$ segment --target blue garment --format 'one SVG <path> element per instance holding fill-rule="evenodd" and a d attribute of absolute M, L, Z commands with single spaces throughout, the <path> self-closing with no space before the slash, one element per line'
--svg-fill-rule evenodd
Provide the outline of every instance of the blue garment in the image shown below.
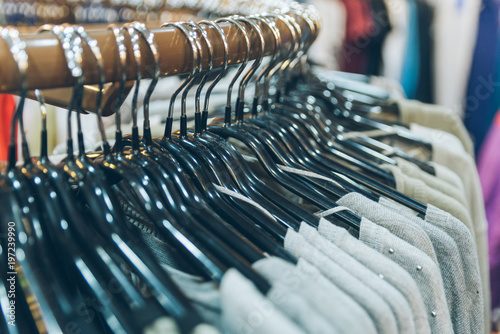
<path fill-rule="evenodd" d="M 478 152 L 486 135 L 498 108 L 495 104 L 496 95 L 500 93 L 500 86 L 496 86 L 496 74 L 500 52 L 498 47 L 499 21 L 500 2 L 497 0 L 482 0 L 482 9 L 480 14 L 477 38 L 468 86 L 467 96 L 465 103 L 465 113 L 464 122 L 474 141 L 476 154 Z"/>
<path fill-rule="evenodd" d="M 496 62 L 496 71 L 495 82 L 500 82 L 500 21 L 499 23 L 499 31 L 497 37 L 497 46 L 498 50 Z M 495 95 L 493 105 L 496 110 L 500 110 L 500 89 L 496 88 L 498 89 L 495 89 Z"/>
<path fill-rule="evenodd" d="M 415 0 L 408 0 L 410 11 L 408 35 L 408 42 L 402 72 L 401 83 L 408 99 L 413 99 L 416 94 L 419 78 L 419 67 L 420 61 L 418 15 L 418 8 Z"/>

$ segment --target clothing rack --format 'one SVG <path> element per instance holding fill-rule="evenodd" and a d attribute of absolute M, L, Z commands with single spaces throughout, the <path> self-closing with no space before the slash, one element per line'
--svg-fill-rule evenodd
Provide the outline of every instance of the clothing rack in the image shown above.
<path fill-rule="evenodd" d="M 29 60 L 27 75 L 27 86 L 29 90 L 69 87 L 74 86 L 74 81 L 67 67 L 63 51 L 56 36 L 48 32 L 37 34 L 21 34 L 21 38 L 26 44 L 26 50 Z M 168 28 L 152 28 L 158 48 L 160 62 L 161 76 L 181 75 L 188 72 L 191 68 L 189 43 L 183 34 L 177 29 L 170 27 Z M 103 56 L 105 78 L 105 82 L 115 82 L 120 80 L 120 66 L 113 34 L 109 29 L 87 30 L 88 35 L 96 40 Z M 0 92 L 14 93 L 20 89 L 20 78 L 16 64 L 5 41 L 0 41 Z M 228 23 L 219 24 L 226 34 L 229 50 L 228 64 L 233 65 L 243 62 L 246 54 L 246 44 L 241 32 L 235 27 Z M 290 12 L 302 30 L 303 41 L 309 46 L 314 40 L 320 24 L 318 20 L 312 16 L 304 17 L 294 12 Z M 98 70 L 89 48 L 85 45 L 83 56 L 83 69 L 86 85 L 99 83 Z M 213 27 L 207 27 L 207 32 L 213 46 L 214 54 L 214 69 L 223 65 L 224 47 L 218 34 Z M 269 18 L 274 21 L 281 34 L 281 41 L 280 50 L 284 56 L 293 49 L 293 39 L 292 34 L 286 25 L 279 18 Z M 145 41 L 141 38 L 140 42 L 142 58 L 141 70 L 144 78 L 151 77 L 153 60 L 152 56 Z M 133 80 L 135 76 L 135 69 L 130 39 L 126 38 L 125 43 L 127 47 L 127 80 Z M 265 55 L 273 54 L 275 46 L 274 37 L 269 28 L 260 23 L 265 39 Z M 258 35 L 252 29 L 248 29 L 251 45 L 257 45 Z M 258 47 L 251 47 L 250 52 L 250 59 L 255 59 L 259 52 Z M 202 68 L 206 68 L 209 61 L 205 58 Z"/>
<path fill-rule="evenodd" d="M 210 68 L 257 59 L 236 74 L 215 71 L 218 75 L 206 92 L 202 110 L 200 101 L 209 68 L 201 34 L 196 26 L 183 32 L 151 25 L 159 55 L 152 61 L 148 41 L 132 34 L 133 41 L 127 41 L 126 81 L 123 76 L 124 65 L 117 59 L 116 36 L 104 28 L 84 27 L 101 49 L 89 51 L 93 43 L 78 29 L 82 42 L 67 28 L 62 43 L 51 33 L 21 35 L 21 44 L 14 29 L 1 31 L 12 46 L 0 42 L 0 91 L 15 92 L 23 88 L 21 101 L 0 116 L 11 116 L 9 132 L 7 157 L 8 165 L 0 171 L 0 251 L 0 333 L 131 333 L 150 334 L 237 333 L 452 333 L 463 334 L 489 333 L 490 303 L 486 220 L 473 155 L 465 152 L 460 138 L 449 139 L 450 133 L 437 132 L 450 127 L 452 118 L 434 106 L 380 96 L 380 87 L 370 87 L 370 77 L 358 82 L 350 75 L 328 72 L 301 57 L 320 31 L 315 12 L 295 7 L 287 13 L 297 22 L 297 33 L 278 16 L 273 16 L 281 38 L 264 23 L 260 36 L 252 21 L 245 37 L 231 23 L 222 24 L 228 44 L 221 45 L 220 29 L 207 31 L 215 58 Z M 170 94 L 174 89 L 149 84 L 144 99 L 139 94 L 140 83 L 135 84 L 130 105 L 116 106 L 116 128 L 106 127 L 101 117 L 74 117 L 86 89 L 73 79 L 66 67 L 81 60 L 88 91 L 96 90 L 94 84 L 120 82 L 118 105 L 124 84 L 135 83 L 135 76 L 152 77 L 152 63 L 165 76 L 193 72 L 167 102 L 165 96 L 149 104 L 154 89 Z M 47 113 L 41 98 L 28 115 L 24 102 L 24 89 L 66 90 L 72 100 L 66 117 Z M 49 150 L 48 129 L 65 130 L 63 150 Z M 25 124 L 39 125 L 33 114 L 42 115 L 41 129 L 25 128 Z M 467 133 L 460 120 L 455 120 L 457 133 Z M 175 99 L 182 99 L 181 113 L 174 112 Z M 277 50 L 281 54 L 267 63 L 261 55 L 274 55 Z M 171 131 L 177 113 L 181 131 Z M 196 47 L 190 48 L 185 36 L 196 38 Z M 213 109 L 208 106 L 214 84 L 219 84 L 212 97 Z M 111 148 L 106 131 L 116 134 Z M 63 50 L 75 50 L 75 56 L 64 57 Z M 194 112 L 194 126 L 188 125 L 188 115 Z M 141 113 L 144 119 L 142 135 L 138 125 Z M 198 53 L 203 63 L 190 64 Z M 105 62 L 97 71 L 96 60 Z M 29 150 L 40 147 L 40 155 Z M 144 33 L 142 24 L 133 27 Z"/>

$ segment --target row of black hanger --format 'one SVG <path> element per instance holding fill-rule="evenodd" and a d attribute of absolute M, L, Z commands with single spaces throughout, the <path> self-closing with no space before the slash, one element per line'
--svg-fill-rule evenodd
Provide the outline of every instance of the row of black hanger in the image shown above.
<path fill-rule="evenodd" d="M 67 157 L 58 164 L 51 163 L 47 150 L 47 128 L 43 125 L 40 158 L 31 158 L 26 140 L 22 118 L 28 60 L 15 29 L 3 28 L 1 36 L 19 51 L 14 53 L 23 81 L 21 99 L 12 123 L 13 131 L 19 124 L 22 142 L 23 165 L 16 165 L 15 138 L 11 140 L 8 170 L 0 178 L 0 201 L 6 209 L 0 216 L 2 233 L 6 233 L 9 220 L 16 222 L 18 274 L 18 314 L 27 320 L 15 327 L 9 326 L 3 299 L 2 333 L 35 333 L 42 322 L 49 333 L 66 332 L 68 326 L 76 326 L 86 333 L 138 333 L 154 320 L 164 316 L 173 317 L 184 334 L 203 321 L 185 296 L 155 258 L 130 220 L 152 226 L 156 235 L 177 251 L 192 272 L 208 280 L 220 281 L 228 268 L 235 267 L 265 295 L 271 285 L 251 268 L 252 263 L 269 255 L 276 256 L 293 263 L 298 261 L 282 247 L 288 228 L 298 230 L 302 221 L 317 228 L 320 218 L 291 200 L 283 190 L 322 211 L 337 207 L 335 200 L 354 190 L 374 200 L 384 196 L 423 214 L 426 206 L 396 191 L 394 177 L 379 164 L 397 164 L 394 160 L 382 154 L 388 145 L 370 138 L 345 139 L 341 134 L 353 130 L 387 129 L 391 126 L 366 117 L 374 105 L 388 112 L 398 111 L 382 97 L 340 80 L 326 82 L 311 74 L 307 67 L 307 50 L 319 29 L 311 18 L 315 14 L 306 10 L 287 13 L 223 18 L 213 21 L 168 23 L 164 27 L 180 30 L 190 45 L 192 70 L 171 97 L 163 138 L 153 138 L 149 122 L 149 101 L 160 75 L 160 56 L 153 34 L 141 22 L 109 27 L 114 36 L 121 67 L 120 92 L 125 88 L 127 53 L 123 38 L 130 38 L 136 67 L 136 81 L 132 104 L 133 127 L 130 135 L 122 136 L 119 107 L 125 96 L 121 92 L 116 105 L 116 141 L 112 148 L 107 142 L 99 107 L 97 111 L 99 128 L 103 143 L 101 152 L 85 153 L 80 114 L 84 78 L 80 63 L 83 47 L 91 48 L 100 76 L 100 91 L 104 84 L 102 57 L 99 48 L 82 27 L 55 26 L 49 31 L 56 35 L 65 52 L 75 85 L 68 111 Z M 238 28 L 246 43 L 247 55 L 228 88 L 228 102 L 219 118 L 208 124 L 209 95 L 228 69 L 229 46 L 219 22 L 228 22 Z M 140 137 L 137 122 L 138 93 L 141 81 L 139 41 L 146 40 L 153 57 L 153 76 L 144 100 L 144 128 Z M 214 49 L 206 31 L 208 27 L 216 30 L 224 51 L 224 65 L 208 89 L 201 107 L 201 92 L 213 69 Z M 361 218 L 344 209 L 327 218 L 356 235 Z M 196 86 L 195 128 L 188 128 L 186 100 L 189 90 Z M 288 29 L 293 37 L 292 50 L 282 50 L 278 20 Z M 182 93 L 180 130 L 172 134 L 175 98 Z M 429 145 L 403 131 L 395 133 L 390 135 L 425 147 Z M 265 58 L 265 33 L 274 35 L 274 54 Z M 145 296 L 130 280 L 130 272 L 139 277 L 151 293 Z M 78 152 L 75 156 L 71 125 L 72 114 L 77 116 L 77 138 Z M 259 54 L 245 74 L 251 47 L 259 47 Z M 246 103 L 245 90 L 252 83 L 256 88 L 252 103 Z M 231 104 L 233 87 L 241 75 L 234 112 Z M 7 269 L 7 241 L 2 239 L 2 266 Z M 273 183 L 262 180 L 255 169 L 256 164 Z M 251 45 L 249 37 L 252 31 L 259 36 L 258 45 Z M 2 277 L 1 291 L 8 291 L 6 277 Z M 432 173 L 432 166 L 416 161 L 424 169 Z M 403 152 L 393 150 L 394 154 L 409 159 Z M 27 304 L 35 296 L 37 308 Z M 202 61 L 208 57 L 208 68 L 202 68 Z M 100 107 L 102 95 L 98 95 L 96 105 Z M 37 92 L 42 108 L 44 98 Z M 9 271 L 1 270 L 0 277 Z"/>

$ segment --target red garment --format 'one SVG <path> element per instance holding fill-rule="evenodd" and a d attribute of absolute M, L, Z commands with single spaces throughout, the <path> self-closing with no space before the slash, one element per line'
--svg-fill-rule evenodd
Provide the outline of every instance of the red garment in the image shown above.
<path fill-rule="evenodd" d="M 370 43 L 370 38 L 374 31 L 374 25 L 373 18 L 371 14 L 371 5 L 368 0 L 342 0 L 345 7 L 347 16 L 346 21 L 346 31 L 344 40 L 342 53 L 339 60 L 339 66 L 342 71 L 357 73 L 366 73 L 367 65 L 367 48 Z"/>
<path fill-rule="evenodd" d="M 346 23 L 346 31 L 345 42 L 355 42 L 359 38 L 368 37 L 373 32 L 374 24 L 373 19 L 370 12 L 371 7 L 370 3 L 366 0 L 342 0 L 343 3 L 346 9 L 347 18 Z"/>
<path fill-rule="evenodd" d="M 0 161 L 7 161 L 8 155 L 8 148 L 10 136 L 11 121 L 15 111 L 16 106 L 14 96 L 6 94 L 0 94 Z"/>

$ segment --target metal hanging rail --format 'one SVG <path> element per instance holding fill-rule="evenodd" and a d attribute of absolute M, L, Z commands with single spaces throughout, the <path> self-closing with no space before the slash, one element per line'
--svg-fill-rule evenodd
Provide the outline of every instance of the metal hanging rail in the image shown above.
<path fill-rule="evenodd" d="M 52 33 L 44 33 L 35 34 L 21 34 L 21 39 L 25 41 L 29 62 L 27 76 L 28 90 L 72 87 L 74 82 L 68 69 L 61 45 L 58 40 Z M 158 47 L 160 58 L 161 76 L 177 75 L 189 72 L 191 66 L 190 61 L 190 48 L 187 40 L 178 29 L 170 28 L 152 28 Z M 117 82 L 120 78 L 120 63 L 113 34 L 110 30 L 87 30 L 88 35 L 96 40 L 103 56 L 105 76 L 106 82 Z M 16 64 L 6 42 L 0 39 L 0 92 L 16 93 L 20 86 L 20 78 Z M 226 35 L 229 47 L 229 64 L 233 65 L 241 62 L 245 59 L 246 48 L 243 37 L 240 31 L 229 23 L 220 24 Z M 307 21 L 303 15 L 295 12 L 286 15 L 292 15 L 301 28 L 303 39 L 307 44 L 312 43 L 316 36 L 316 31 L 311 30 L 311 21 L 319 28 L 319 23 L 314 16 L 308 16 Z M 86 85 L 98 84 L 98 73 L 90 49 L 86 47 L 83 56 L 83 68 Z M 214 67 L 222 67 L 224 50 L 221 40 L 216 31 L 213 27 L 207 27 L 208 35 L 214 48 Z M 286 25 L 278 18 L 271 18 L 275 23 L 281 34 L 281 40 L 280 51 L 285 54 L 292 49 L 292 34 Z M 143 77 L 147 78 L 152 71 L 153 60 L 145 41 L 141 38 L 142 69 Z M 127 79 L 134 80 L 135 68 L 130 40 L 126 39 L 125 44 L 127 48 Z M 261 24 L 265 39 L 265 55 L 274 53 L 274 37 L 269 28 Z M 258 45 L 257 40 L 258 36 L 252 29 L 248 29 L 254 45 Z M 254 59 L 258 53 L 258 48 L 251 48 L 249 58 Z M 204 59 L 206 67 L 209 60 Z"/>

